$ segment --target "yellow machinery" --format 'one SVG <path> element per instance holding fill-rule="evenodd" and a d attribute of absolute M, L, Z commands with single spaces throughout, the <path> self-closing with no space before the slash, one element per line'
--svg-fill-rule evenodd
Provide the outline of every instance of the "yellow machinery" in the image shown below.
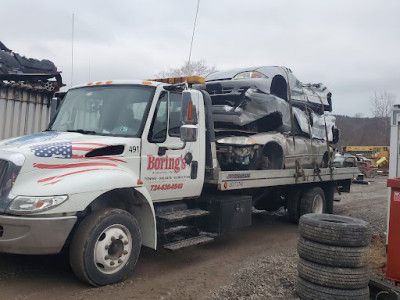
<path fill-rule="evenodd" d="M 390 147 L 388 146 L 343 146 L 342 148 L 342 152 L 345 152 L 353 154 L 361 154 L 365 156 L 366 158 L 370 158 L 374 166 L 377 166 L 375 167 L 386 165 L 389 160 Z"/>

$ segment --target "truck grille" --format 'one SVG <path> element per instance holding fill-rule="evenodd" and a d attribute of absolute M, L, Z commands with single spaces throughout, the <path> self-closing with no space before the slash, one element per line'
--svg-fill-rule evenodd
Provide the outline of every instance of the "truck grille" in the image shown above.
<path fill-rule="evenodd" d="M 8 168 L 8 164 L 9 164 L 7 160 L 0 159 L 0 189 L 1 191 L 1 187 L 3 183 L 4 178 L 6 175 L 7 170 Z"/>

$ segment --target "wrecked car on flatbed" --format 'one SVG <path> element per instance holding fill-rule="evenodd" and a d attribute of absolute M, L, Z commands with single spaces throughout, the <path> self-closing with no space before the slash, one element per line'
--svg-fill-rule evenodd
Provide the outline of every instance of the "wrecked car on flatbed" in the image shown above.
<path fill-rule="evenodd" d="M 272 66 L 267 67 L 244 68 L 212 73 L 207 76 L 205 85 L 199 86 L 210 94 L 213 106 L 213 115 L 217 140 L 217 152 L 219 156 L 221 167 L 225 170 L 232 170 L 237 168 L 248 169 L 271 169 L 294 168 L 296 162 L 303 167 L 327 167 L 331 151 L 328 145 L 338 143 L 339 131 L 335 126 L 335 116 L 323 113 L 332 111 L 332 95 L 323 84 L 302 84 L 292 73 L 289 68 Z"/>

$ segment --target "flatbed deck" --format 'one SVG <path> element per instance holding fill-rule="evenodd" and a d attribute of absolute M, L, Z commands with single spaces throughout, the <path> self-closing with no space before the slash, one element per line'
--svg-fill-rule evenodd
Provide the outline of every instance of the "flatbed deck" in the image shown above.
<path fill-rule="evenodd" d="M 318 182 L 344 180 L 350 180 L 356 177 L 359 173 L 359 169 L 355 166 L 350 168 L 322 168 L 317 172 L 313 169 L 304 169 L 298 170 L 294 169 L 272 170 L 264 170 L 220 171 L 218 180 L 212 179 L 206 179 L 206 183 L 214 184 L 218 184 L 219 190 L 233 190 L 251 188 L 267 187 L 300 184 Z"/>

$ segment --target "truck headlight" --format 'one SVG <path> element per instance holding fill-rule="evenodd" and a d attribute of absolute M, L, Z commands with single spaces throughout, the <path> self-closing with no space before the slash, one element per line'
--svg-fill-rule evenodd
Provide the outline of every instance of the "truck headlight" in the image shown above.
<path fill-rule="evenodd" d="M 61 195 L 59 196 L 45 196 L 41 197 L 31 196 L 18 196 L 13 200 L 8 208 L 8 211 L 11 212 L 24 214 L 25 213 L 34 213 L 50 209 L 54 207 L 59 205 L 69 198 L 67 195 Z"/>

